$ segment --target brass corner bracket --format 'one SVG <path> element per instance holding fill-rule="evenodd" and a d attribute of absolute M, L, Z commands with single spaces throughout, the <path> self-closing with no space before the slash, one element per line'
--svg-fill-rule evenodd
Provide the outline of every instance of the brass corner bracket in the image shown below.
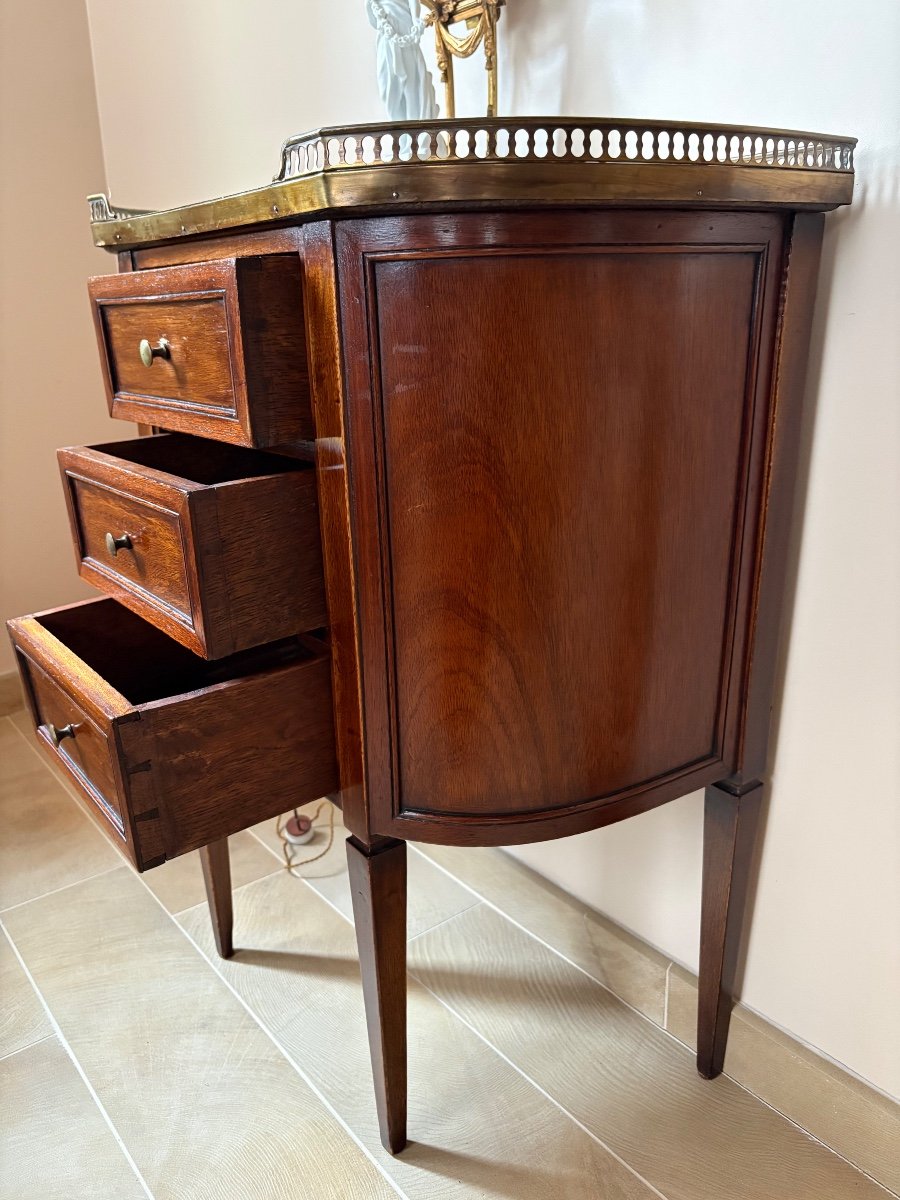
<path fill-rule="evenodd" d="M 487 117 L 497 116 L 497 52 L 496 29 L 501 9 L 507 0 L 420 0 L 429 11 L 427 22 L 434 25 L 437 61 L 445 94 L 446 119 L 455 119 L 455 101 L 453 67 L 453 57 L 465 58 L 469 57 L 484 43 L 485 65 L 488 77 Z M 451 26 L 465 22 L 466 32 L 461 36 L 452 32 Z"/>

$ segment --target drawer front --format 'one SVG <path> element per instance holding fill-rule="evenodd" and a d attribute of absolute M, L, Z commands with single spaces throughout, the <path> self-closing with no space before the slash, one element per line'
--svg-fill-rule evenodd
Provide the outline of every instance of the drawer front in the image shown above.
<path fill-rule="evenodd" d="M 112 599 L 103 598 L 15 620 L 8 624 L 40 741 L 61 762 L 93 802 L 92 811 L 141 870 L 239 831 L 339 788 L 334 745 L 329 648 L 310 637 L 291 638 L 215 662 L 205 662 Z M 60 730 L 70 723 L 76 728 L 54 748 L 50 725 Z"/>
<path fill-rule="evenodd" d="M 88 582 L 113 596 L 198 655 L 213 659 L 324 626 L 327 622 L 316 497 L 315 468 L 310 464 L 175 433 L 97 447 L 70 448 L 58 451 L 80 574 Z"/>
<path fill-rule="evenodd" d="M 70 473 L 69 478 L 79 559 L 108 580 L 107 590 L 115 594 L 122 590 L 132 592 L 153 607 L 164 606 L 187 623 L 191 624 L 191 605 L 181 524 L 177 511 L 149 504 L 121 491 Z M 110 549 L 106 542 L 109 534 L 120 541 L 126 537 L 129 544 Z"/>
<path fill-rule="evenodd" d="M 98 811 L 120 837 L 124 837 L 124 823 L 107 732 L 69 695 L 56 684 L 38 664 L 20 655 L 19 662 L 27 693 L 32 699 L 37 734 L 46 747 L 75 780 Z M 59 732 L 72 728 L 72 735 L 59 737 Z"/>
<path fill-rule="evenodd" d="M 111 415 L 250 447 L 286 445 L 315 437 L 310 401 L 300 257 L 286 254 L 243 258 L 94 277 L 89 284 Z"/>
<path fill-rule="evenodd" d="M 104 309 L 105 332 L 115 392 L 147 397 L 148 402 L 176 401 L 186 406 L 210 406 L 233 417 L 236 405 L 224 292 L 209 295 L 185 296 L 109 303 Z M 166 346 L 167 354 L 153 356 L 148 367 L 142 360 L 140 350 L 145 340 L 153 347 Z"/>

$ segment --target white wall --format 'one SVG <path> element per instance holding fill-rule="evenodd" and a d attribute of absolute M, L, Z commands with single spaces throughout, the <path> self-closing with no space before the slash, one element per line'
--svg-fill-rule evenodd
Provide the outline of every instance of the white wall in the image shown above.
<path fill-rule="evenodd" d="M 270 180 L 280 166 L 280 145 L 287 137 L 313 127 L 371 119 L 381 115 L 371 59 L 374 36 L 359 0 L 152 0 L 87 0 L 109 188 L 121 204 L 142 207 L 173 206 L 258 186 Z"/>
<path fill-rule="evenodd" d="M 803 0 L 721 4 L 710 0 L 598 3 L 587 5 L 521 0 L 508 30 L 505 100 L 506 110 L 630 113 L 847 132 L 860 138 L 854 207 L 830 216 L 809 377 L 809 478 L 780 709 L 780 728 L 743 995 L 747 1004 L 894 1095 L 900 1095 L 900 1040 L 895 1032 L 900 993 L 900 281 L 900 8 L 894 0 Z M 693 968 L 697 965 L 702 797 L 693 796 L 614 828 L 551 845 L 523 848 L 517 856 Z"/>
<path fill-rule="evenodd" d="M 92 246 L 85 195 L 105 186 L 86 14 L 83 5 L 67 0 L 28 0 L 28 4 L 3 3 L 0 19 L 0 483 L 0 617 L 6 618 L 94 595 L 78 578 L 55 453 L 56 447 L 128 437 L 130 428 L 108 418 L 86 288 L 88 275 L 116 269 L 115 260 Z M 12 651 L 0 624 L 0 673 L 13 669 Z"/>
<path fill-rule="evenodd" d="M 830 217 L 815 329 L 809 396 L 808 492 L 784 679 L 779 742 L 744 994 L 748 1004 L 889 1092 L 900 1093 L 900 1055 L 895 1034 L 900 985 L 897 921 L 900 910 L 900 537 L 900 414 L 897 339 L 900 176 L 900 7 L 895 0 L 732 0 L 510 0 L 501 23 L 501 111 L 506 113 L 624 115 L 802 127 L 859 136 L 857 198 L 852 209 Z M 197 0 L 193 1 L 88 0 L 108 180 L 115 199 L 140 205 L 174 204 L 259 184 L 275 173 L 281 140 L 314 125 L 381 118 L 374 80 L 373 41 L 360 0 Z M 696 795 L 606 831 L 516 851 L 529 863 L 688 965 L 697 964 L 701 807 Z M 474 61 L 459 71 L 459 113 L 482 111 L 484 74 Z"/>

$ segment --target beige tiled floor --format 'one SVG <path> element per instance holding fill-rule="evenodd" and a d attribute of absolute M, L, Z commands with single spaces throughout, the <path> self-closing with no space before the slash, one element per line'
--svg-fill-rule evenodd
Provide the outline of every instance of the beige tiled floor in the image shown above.
<path fill-rule="evenodd" d="M 667 965 L 496 852 L 431 849 L 410 854 L 410 1147 L 394 1160 L 379 1146 L 370 1082 L 363 1010 L 339 822 L 333 848 L 298 879 L 284 873 L 272 822 L 233 839 L 237 955 L 227 964 L 216 958 L 195 854 L 139 878 L 126 867 L 32 747 L 14 718 L 0 719 L 0 814 L 6 830 L 0 885 L 0 986 L 0 1084 L 6 1120 L 0 1156 L 0 1200 L 132 1200 L 280 1200 L 288 1197 L 531 1200 L 869 1200 L 889 1192 L 729 1079 L 700 1082 L 687 1049 L 641 1014 L 661 1021 Z M 676 994 L 673 1012 L 689 1022 L 690 995 Z"/>
<path fill-rule="evenodd" d="M 900 1106 L 744 1009 L 740 1008 L 733 1014 L 725 1065 L 726 1071 L 778 1111 L 792 1114 L 792 1118 L 855 1164 L 861 1166 L 892 1191 L 900 1193 Z M 683 1044 L 694 1047 L 697 1004 L 696 983 L 684 970 L 673 964 L 668 977 L 667 1027 Z"/>

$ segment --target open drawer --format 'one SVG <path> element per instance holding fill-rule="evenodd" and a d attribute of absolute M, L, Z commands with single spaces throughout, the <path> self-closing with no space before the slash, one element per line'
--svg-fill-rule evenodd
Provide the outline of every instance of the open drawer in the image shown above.
<path fill-rule="evenodd" d="M 115 417 L 209 437 L 239 445 L 265 447 L 315 438 L 310 400 L 301 267 L 299 256 L 278 254 L 136 271 L 92 278 L 89 285 L 110 412 Z"/>
<path fill-rule="evenodd" d="M 309 463 L 173 433 L 91 447 L 66 448 L 58 452 L 80 575 L 89 583 L 106 592 L 198 654 L 213 659 L 327 624 L 314 466 Z"/>
<path fill-rule="evenodd" d="M 112 599 L 101 598 L 13 620 L 8 625 L 39 740 L 46 751 L 62 765 L 87 798 L 90 810 L 141 871 L 337 789 L 328 645 L 312 636 L 292 638 L 212 663 L 195 656 Z"/>

